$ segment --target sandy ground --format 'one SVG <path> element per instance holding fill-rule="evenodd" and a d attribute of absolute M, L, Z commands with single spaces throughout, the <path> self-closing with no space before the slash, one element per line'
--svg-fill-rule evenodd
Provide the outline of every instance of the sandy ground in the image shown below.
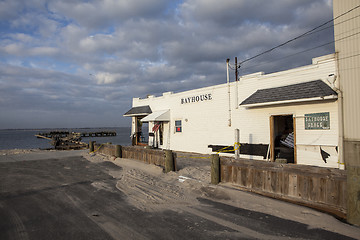
<path fill-rule="evenodd" d="M 104 194 L 121 193 L 121 198 L 125 198 L 126 205 L 133 206 L 133 209 L 116 205 L 115 197 L 112 208 L 121 213 L 126 210 L 140 213 L 144 212 L 146 216 L 159 216 L 159 220 L 163 219 L 163 213 L 170 211 L 176 212 L 182 216 L 192 216 L 198 219 L 194 224 L 213 223 L 234 231 L 234 234 L 241 233 L 256 239 L 282 239 L 289 238 L 265 234 L 239 224 L 239 218 L 255 214 L 255 218 L 249 218 L 249 224 L 255 224 L 261 222 L 267 223 L 272 221 L 293 226 L 305 226 L 306 231 L 321 229 L 333 233 L 337 233 L 344 237 L 348 236 L 354 239 L 360 239 L 360 228 L 344 223 L 329 215 L 312 209 L 238 190 L 229 184 L 210 185 L 210 159 L 192 154 L 178 153 L 177 163 L 178 171 L 165 174 L 162 168 L 154 165 L 149 165 L 139 161 L 105 156 L 100 154 L 89 154 L 87 150 L 71 151 L 39 150 L 0 150 L 0 161 L 5 169 L 7 162 L 19 167 L 20 174 L 27 174 L 28 170 L 24 172 L 21 161 L 26 161 L 29 166 L 36 164 L 42 166 L 41 160 L 47 160 L 48 164 L 57 163 L 61 166 L 42 167 L 45 172 L 40 172 L 33 177 L 48 178 L 47 182 L 35 181 L 47 191 L 53 187 L 45 187 L 51 183 L 50 179 L 57 177 L 57 181 L 54 180 L 53 186 L 59 185 L 58 181 L 69 174 L 70 180 L 83 182 L 81 171 L 86 179 L 101 172 L 90 170 L 95 166 L 101 167 L 110 178 L 100 177 L 90 182 L 91 186 Z M 119 229 L 113 225 L 107 226 L 112 221 L 102 222 L 97 213 L 92 215 L 99 219 L 96 223 L 108 232 L 113 233 L 114 239 L 118 239 Z M 73 195 L 67 195 L 81 211 L 94 211 L 86 205 L 88 196 L 81 200 L 76 198 L 76 191 Z M 62 170 L 61 159 L 68 159 L 69 164 L 80 164 L 77 171 L 73 170 L 76 174 L 70 173 L 72 165 L 64 165 Z M 80 166 L 89 167 L 88 172 Z M 63 188 L 64 193 L 69 193 L 67 188 Z M 69 185 L 70 189 L 79 185 Z M 34 195 L 35 200 L 42 200 Z M 3 190 L 7 192 L 6 187 L 11 187 L 6 185 Z M 226 210 L 232 218 L 225 214 Z M 224 236 L 224 232 L 221 232 L 219 236 Z M 7 178 L 10 184 L 12 179 Z M 95 200 L 95 196 L 89 199 Z M 33 171 L 37 172 L 36 166 Z M 94 205 L 95 210 L 99 207 Z M 28 184 L 27 180 L 23 184 Z M 107 195 L 102 196 L 107 199 Z M 47 197 L 51 198 L 51 194 Z"/>
<path fill-rule="evenodd" d="M 216 199 L 216 201 L 222 203 L 232 206 L 268 214 L 281 218 L 290 220 L 308 225 L 308 228 L 318 228 L 334 232 L 360 240 L 360 228 L 349 225 L 340 221 L 332 216 L 312 209 L 238 190 L 229 184 L 210 185 L 210 159 L 206 158 L 197 158 L 190 154 L 178 154 L 177 163 L 178 171 L 165 174 L 161 167 L 146 164 L 139 161 L 105 156 L 100 154 L 89 154 L 84 152 L 83 157 L 92 162 L 97 163 L 106 161 L 110 161 L 121 167 L 123 171 L 109 171 L 110 175 L 117 179 L 116 187 L 126 195 L 127 201 L 135 207 L 143 211 L 163 211 L 170 208 L 175 211 L 182 212 L 190 211 L 194 213 L 194 209 L 189 209 L 189 206 L 195 206 L 200 204 L 198 199 L 202 197 Z M 232 228 L 231 222 L 223 222 L 224 226 Z M 94 186 L 98 188 L 106 188 L 106 186 L 94 183 Z M 199 217 L 206 218 L 209 216 L 199 213 Z"/>
<path fill-rule="evenodd" d="M 12 149 L 8 150 L 0 150 L 0 156 L 2 155 L 6 155 L 23 154 L 32 153 L 48 151 L 56 151 L 54 150 L 48 150 L 32 149 Z"/>

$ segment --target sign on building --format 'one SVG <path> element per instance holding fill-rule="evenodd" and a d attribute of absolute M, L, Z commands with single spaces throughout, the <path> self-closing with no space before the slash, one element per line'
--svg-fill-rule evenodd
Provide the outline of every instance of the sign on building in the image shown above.
<path fill-rule="evenodd" d="M 181 104 L 183 104 L 199 102 L 205 101 L 212 100 L 212 94 L 210 93 L 206 94 L 203 94 L 190 97 L 182 98 L 181 99 Z"/>
<path fill-rule="evenodd" d="M 321 113 L 317 113 L 305 114 L 305 129 L 308 130 L 322 129 L 325 130 L 330 129 L 330 116 L 329 112 L 325 112 Z"/>

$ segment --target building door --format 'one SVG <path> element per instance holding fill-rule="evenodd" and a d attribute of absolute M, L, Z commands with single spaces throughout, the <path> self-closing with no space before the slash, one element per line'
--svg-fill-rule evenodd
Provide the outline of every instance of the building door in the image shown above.
<path fill-rule="evenodd" d="M 296 136 L 295 129 L 296 131 L 295 120 L 293 115 L 275 115 L 270 117 L 270 157 L 271 161 L 276 161 L 276 160 L 289 163 L 296 163 Z"/>
<path fill-rule="evenodd" d="M 147 145 L 148 137 L 148 123 L 145 123 L 141 122 L 141 119 L 145 116 L 136 116 L 134 120 L 134 134 L 132 137 L 132 145 L 140 145 L 144 146 Z"/>
<path fill-rule="evenodd" d="M 152 129 L 154 137 L 154 141 L 153 146 L 155 148 L 157 148 L 163 145 L 163 131 L 164 127 L 163 126 L 163 122 L 154 122 L 154 125 Z"/>

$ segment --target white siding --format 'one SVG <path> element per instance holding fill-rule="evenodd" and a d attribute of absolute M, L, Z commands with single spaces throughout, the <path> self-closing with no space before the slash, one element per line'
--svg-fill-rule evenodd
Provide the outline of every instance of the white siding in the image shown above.
<path fill-rule="evenodd" d="M 359 5 L 359 0 L 334 0 L 334 18 L 344 13 L 344 15 L 335 20 L 334 24 L 335 46 L 335 51 L 338 52 L 339 66 L 339 72 L 340 88 L 343 93 L 343 106 L 344 128 L 344 138 L 350 140 L 360 140 L 360 126 L 359 122 L 360 116 L 360 82 L 359 78 L 360 74 L 360 36 L 359 32 L 360 24 L 360 7 L 348 13 L 345 13 Z"/>
<path fill-rule="evenodd" d="M 294 105 L 282 105 L 248 109 L 238 105 L 257 90 L 322 79 L 326 84 L 328 76 L 335 73 L 335 63 L 333 54 L 313 59 L 313 64 L 303 67 L 266 75 L 260 74 L 254 74 L 242 77 L 238 83 L 230 83 L 231 90 L 230 94 L 231 118 L 231 126 L 228 126 L 229 110 L 228 85 L 224 84 L 174 94 L 166 93 L 159 97 L 151 97 L 144 99 L 133 99 L 133 106 L 150 105 L 152 111 L 170 109 L 171 122 L 166 126 L 170 125 L 170 129 L 164 130 L 164 148 L 168 147 L 173 150 L 204 153 L 212 153 L 208 145 L 234 145 L 234 129 L 240 129 L 240 142 L 256 144 L 270 144 L 270 124 L 269 119 L 271 115 L 293 115 L 296 119 L 296 141 L 300 146 L 310 146 L 335 148 L 338 144 L 338 125 L 337 101 L 300 104 Z M 304 113 L 330 112 L 330 130 L 304 130 Z M 316 156 L 317 164 L 321 165 L 323 161 L 320 154 L 307 154 L 303 147 L 298 150 L 298 164 L 313 164 L 307 158 Z M 203 94 L 211 94 L 212 100 L 181 104 L 181 99 Z M 182 120 L 182 133 L 176 133 L 174 126 L 175 120 Z M 337 162 L 337 156 L 332 153 L 330 162 Z M 238 89 L 238 102 L 236 102 L 235 89 L 236 85 Z M 165 145 L 170 136 L 170 146 Z M 250 157 L 256 160 L 263 157 Z"/>
<path fill-rule="evenodd" d="M 338 153 L 335 147 L 325 146 L 321 146 L 321 149 L 330 155 L 326 160 L 325 158 L 326 162 L 322 159 L 321 154 L 320 146 L 316 145 L 300 145 L 298 146 L 297 147 L 297 157 L 302 161 L 297 163 L 299 164 L 310 165 L 314 165 L 324 167 L 339 168 L 343 167 L 338 163 Z"/>

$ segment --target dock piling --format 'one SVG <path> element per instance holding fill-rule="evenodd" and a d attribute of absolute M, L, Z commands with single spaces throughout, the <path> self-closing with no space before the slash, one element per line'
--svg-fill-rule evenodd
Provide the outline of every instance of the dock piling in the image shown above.
<path fill-rule="evenodd" d="M 89 151 L 92 152 L 94 151 L 94 141 L 90 141 L 89 144 Z"/>
<path fill-rule="evenodd" d="M 120 158 L 122 158 L 122 146 L 120 145 L 116 145 L 115 148 L 115 157 Z"/>
<path fill-rule="evenodd" d="M 219 154 L 212 154 L 211 157 L 211 184 L 215 184 L 215 185 L 219 183 L 220 181 L 220 159 Z"/>
<path fill-rule="evenodd" d="M 171 171 L 175 171 L 174 156 L 172 151 L 170 150 L 164 150 L 165 158 L 165 173 L 167 173 Z"/>

